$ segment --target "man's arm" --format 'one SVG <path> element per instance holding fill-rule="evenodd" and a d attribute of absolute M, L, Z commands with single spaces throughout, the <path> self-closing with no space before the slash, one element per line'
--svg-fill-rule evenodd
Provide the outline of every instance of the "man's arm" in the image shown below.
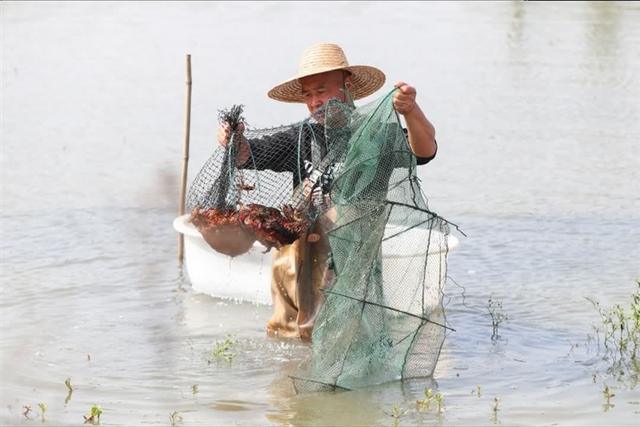
<path fill-rule="evenodd" d="M 393 104 L 397 112 L 402 115 L 405 119 L 408 135 L 409 144 L 412 151 L 418 158 L 425 158 L 430 159 L 436 156 L 437 148 L 437 144 L 435 138 L 435 128 L 426 117 L 416 101 L 416 89 L 413 87 L 403 82 L 399 82 L 394 86 L 400 90 L 394 95 Z"/>
<path fill-rule="evenodd" d="M 238 166 L 246 163 L 250 156 L 249 144 L 243 133 L 244 133 L 245 127 L 244 123 L 240 123 L 234 135 L 234 139 L 235 143 L 238 148 L 238 151 L 236 159 L 236 163 Z M 225 148 L 230 140 L 232 134 L 230 125 L 225 122 L 220 125 L 217 136 L 218 143 Z"/>

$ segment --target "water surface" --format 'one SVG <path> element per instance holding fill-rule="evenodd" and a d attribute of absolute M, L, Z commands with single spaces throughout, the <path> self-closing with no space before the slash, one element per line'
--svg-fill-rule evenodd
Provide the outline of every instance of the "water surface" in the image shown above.
<path fill-rule="evenodd" d="M 103 407 L 103 425 L 168 425 L 170 412 L 178 412 L 184 425 L 393 425 L 393 405 L 406 410 L 398 425 L 635 425 L 640 411 L 638 391 L 610 376 L 588 336 L 599 320 L 587 296 L 605 305 L 628 304 L 640 271 L 639 118 L 640 7 L 633 2 L 543 3 L 288 3 L 1 3 L 2 26 L 2 164 L 1 249 L 0 423 L 37 425 L 37 403 L 47 403 L 46 425 L 79 425 L 93 404 Z M 341 393 L 295 395 L 286 376 L 309 350 L 301 343 L 268 339 L 263 331 L 271 308 L 219 300 L 192 292 L 187 274 L 176 262 L 176 236 L 170 225 L 177 212 L 183 133 L 184 55 L 191 53 L 194 73 L 190 170 L 191 180 L 209 155 L 215 140 L 217 110 L 242 102 L 250 125 L 261 128 L 303 119 L 304 107 L 267 100 L 266 91 L 295 73 L 298 52 L 318 40 L 342 43 L 353 64 L 373 64 L 386 71 L 388 80 L 380 95 L 401 79 L 417 87 L 421 105 L 437 129 L 439 156 L 419 172 L 432 209 L 460 226 L 467 236 L 449 259 L 451 281 L 447 288 L 447 321 L 457 331 L 448 335 L 434 378 Z M 445 412 L 417 411 L 415 403 L 427 386 L 444 395 Z M 487 298 L 501 301 L 508 318 L 493 341 Z M 235 339 L 233 362 L 212 360 L 211 349 L 228 335 Z M 602 392 L 606 385 L 615 390 L 614 407 L 606 407 Z M 23 405 L 32 405 L 31 421 L 22 415 Z M 68 397 L 64 379 L 70 378 L 75 390 Z"/>

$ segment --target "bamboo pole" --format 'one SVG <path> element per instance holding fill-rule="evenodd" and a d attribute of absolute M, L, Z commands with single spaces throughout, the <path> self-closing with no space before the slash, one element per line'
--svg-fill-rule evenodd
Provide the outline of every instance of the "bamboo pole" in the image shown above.
<path fill-rule="evenodd" d="M 190 129 L 191 101 L 192 80 L 191 77 L 191 54 L 186 54 L 186 85 L 185 108 L 185 117 L 184 140 L 183 150 L 182 173 L 180 197 L 179 214 L 180 216 L 184 215 L 185 207 L 185 198 L 187 178 L 189 151 Z M 183 263 L 184 253 L 184 237 L 183 233 L 179 233 L 179 242 L 178 259 L 181 265 Z"/>

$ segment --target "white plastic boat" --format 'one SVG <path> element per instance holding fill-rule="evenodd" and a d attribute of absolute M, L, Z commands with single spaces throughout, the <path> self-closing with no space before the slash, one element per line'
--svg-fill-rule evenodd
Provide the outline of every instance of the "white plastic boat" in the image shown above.
<path fill-rule="evenodd" d="M 195 226 L 188 221 L 190 214 L 177 217 L 173 222 L 174 229 L 184 235 L 184 253 L 187 272 L 194 291 L 210 295 L 210 296 L 269 305 L 271 304 L 271 294 L 270 289 L 272 252 L 265 253 L 265 247 L 256 242 L 249 252 L 234 258 L 218 253 L 209 247 Z M 417 239 L 422 242 L 430 241 L 429 245 L 426 280 L 444 280 L 443 252 L 453 250 L 458 244 L 458 239 L 451 235 L 445 236 L 439 232 L 416 228 L 409 231 Z M 423 274 L 424 251 L 418 251 L 414 254 L 407 253 L 406 246 L 399 247 L 396 240 L 392 238 L 384 241 L 382 246 L 383 260 L 383 276 L 385 269 L 385 261 L 391 259 L 395 260 L 394 271 L 418 275 Z M 396 231 L 393 225 L 388 225 L 384 236 L 392 236 Z"/>

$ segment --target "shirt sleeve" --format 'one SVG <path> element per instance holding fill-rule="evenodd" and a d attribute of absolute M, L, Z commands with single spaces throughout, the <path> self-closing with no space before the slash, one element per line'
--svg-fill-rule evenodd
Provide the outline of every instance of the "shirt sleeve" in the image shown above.
<path fill-rule="evenodd" d="M 416 156 L 417 164 L 418 165 L 423 165 L 429 162 L 435 158 L 436 156 L 438 147 L 437 140 L 434 140 L 434 141 L 436 148 L 436 149 L 433 155 L 429 157 L 424 157 Z"/>
<path fill-rule="evenodd" d="M 415 156 L 417 165 L 422 165 L 426 164 L 435 158 L 438 149 L 438 145 L 436 140 L 434 140 L 435 145 L 436 149 L 433 155 L 428 157 Z M 403 131 L 408 142 L 408 130 L 405 128 L 403 128 Z"/>

